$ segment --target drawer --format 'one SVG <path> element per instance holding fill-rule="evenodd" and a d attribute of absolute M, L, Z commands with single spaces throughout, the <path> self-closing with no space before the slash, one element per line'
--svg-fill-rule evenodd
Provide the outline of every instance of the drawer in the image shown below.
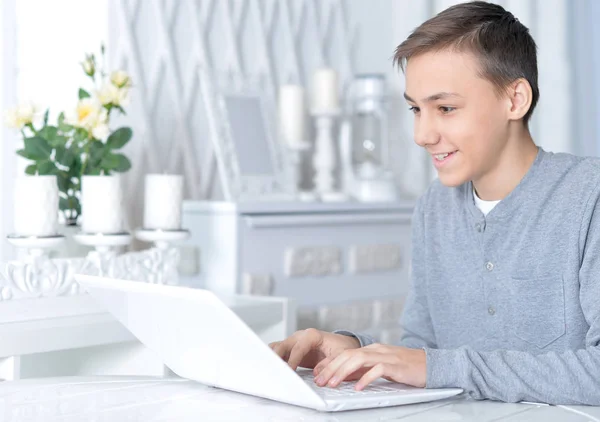
<path fill-rule="evenodd" d="M 408 289 L 408 272 L 410 260 L 410 214 L 394 212 L 383 213 L 354 213 L 279 215 L 240 215 L 239 233 L 240 243 L 240 283 L 267 282 L 271 285 L 270 294 L 294 298 L 299 306 L 310 307 L 362 300 L 381 299 L 405 294 Z"/>

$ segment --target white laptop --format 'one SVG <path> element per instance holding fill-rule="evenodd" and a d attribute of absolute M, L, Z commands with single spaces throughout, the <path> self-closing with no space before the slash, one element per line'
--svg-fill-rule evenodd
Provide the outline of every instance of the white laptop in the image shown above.
<path fill-rule="evenodd" d="M 462 389 L 423 389 L 390 382 L 380 379 L 360 392 L 354 391 L 352 382 L 346 382 L 336 388 L 319 387 L 314 384 L 311 370 L 294 371 L 214 294 L 206 290 L 81 275 L 75 275 L 75 279 L 84 287 L 99 304 L 112 314 L 141 342 L 156 353 L 176 375 L 208 385 L 322 411 L 334 411 L 392 406 L 424 402 L 447 398 L 461 393 Z"/>

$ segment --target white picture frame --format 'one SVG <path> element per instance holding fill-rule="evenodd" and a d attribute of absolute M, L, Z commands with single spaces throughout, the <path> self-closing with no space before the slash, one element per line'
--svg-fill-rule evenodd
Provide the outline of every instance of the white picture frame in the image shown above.
<path fill-rule="evenodd" d="M 201 85 L 203 100 L 207 116 L 209 133 L 215 154 L 225 201 L 248 202 L 271 200 L 293 200 L 293 183 L 284 149 L 278 139 L 276 106 L 273 97 L 259 77 L 249 77 L 233 72 L 220 72 L 205 70 L 201 71 Z"/>

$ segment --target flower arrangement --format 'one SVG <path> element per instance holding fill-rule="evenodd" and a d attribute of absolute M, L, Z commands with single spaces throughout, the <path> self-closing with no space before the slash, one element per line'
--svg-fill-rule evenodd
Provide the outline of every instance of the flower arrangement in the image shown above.
<path fill-rule="evenodd" d="M 24 147 L 16 153 L 32 162 L 25 168 L 25 173 L 32 175 L 57 175 L 59 191 L 59 207 L 64 216 L 67 225 L 75 225 L 81 212 L 80 198 L 81 188 L 81 179 L 83 175 L 109 175 L 115 172 L 126 172 L 132 167 L 129 159 L 119 151 L 129 142 L 132 136 L 132 130 L 128 127 L 121 127 L 111 132 L 109 126 L 111 115 L 115 110 L 122 114 L 126 114 L 124 109 L 129 103 L 129 95 L 132 84 L 129 74 L 121 69 L 108 73 L 104 72 L 105 48 L 101 46 L 101 66 L 99 70 L 95 54 L 87 54 L 81 65 L 85 74 L 91 81 L 91 89 L 80 88 L 76 108 L 60 113 L 54 125 L 49 124 L 49 108 L 41 117 L 38 109 L 31 104 L 22 104 L 7 112 L 7 125 L 20 130 L 23 138 Z"/>

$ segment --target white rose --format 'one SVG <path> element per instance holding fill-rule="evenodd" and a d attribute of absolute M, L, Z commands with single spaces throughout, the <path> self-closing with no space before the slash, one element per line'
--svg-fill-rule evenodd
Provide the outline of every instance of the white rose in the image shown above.
<path fill-rule="evenodd" d="M 21 129 L 23 126 L 23 124 L 17 112 L 16 108 L 7 111 L 5 115 L 5 123 L 8 127 L 17 129 Z"/>
<path fill-rule="evenodd" d="M 114 93 L 113 100 L 113 104 L 122 106 L 126 106 L 129 105 L 130 100 L 129 93 L 129 89 L 125 88 L 120 88 Z"/>
<path fill-rule="evenodd" d="M 92 129 L 92 134 L 94 138 L 101 140 L 103 140 L 107 138 L 109 134 L 109 130 L 108 125 L 104 123 L 100 123 Z"/>
<path fill-rule="evenodd" d="M 111 103 L 115 104 L 114 98 L 118 98 L 118 94 L 119 88 L 111 84 L 104 84 L 101 88 L 97 93 L 98 98 L 100 102 L 104 105 L 111 104 Z"/>
<path fill-rule="evenodd" d="M 122 88 L 131 86 L 131 79 L 129 75 L 126 71 L 120 70 L 116 70 L 118 71 L 113 71 L 111 74 L 111 81 L 113 85 L 119 88 Z"/>
<path fill-rule="evenodd" d="M 31 104 L 22 104 L 17 107 L 17 113 L 19 118 L 23 124 L 27 124 L 32 123 L 34 118 L 37 111 L 35 106 Z"/>
<path fill-rule="evenodd" d="M 95 73 L 95 65 L 94 60 L 92 56 L 88 56 L 81 64 L 85 73 L 90 76 L 93 76 Z"/>
<path fill-rule="evenodd" d="M 106 110 L 98 99 L 91 97 L 80 99 L 75 110 L 68 112 L 65 117 L 67 123 L 73 126 L 84 128 L 89 131 L 91 131 L 96 127 L 102 124 L 106 124 L 108 119 L 108 115 Z"/>
<path fill-rule="evenodd" d="M 5 122 L 7 126 L 18 129 L 22 129 L 25 125 L 33 123 L 34 120 L 38 112 L 38 110 L 33 104 L 29 103 L 23 103 L 14 108 L 7 111 L 5 117 Z"/>

